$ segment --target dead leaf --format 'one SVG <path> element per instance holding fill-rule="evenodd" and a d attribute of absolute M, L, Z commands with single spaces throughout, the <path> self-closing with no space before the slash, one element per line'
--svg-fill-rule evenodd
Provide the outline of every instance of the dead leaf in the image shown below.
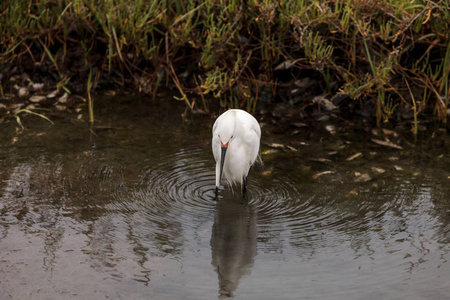
<path fill-rule="evenodd" d="M 295 152 L 299 151 L 297 149 L 291 146 L 285 146 L 290 150 Z"/>
<path fill-rule="evenodd" d="M 372 179 L 368 173 L 365 173 L 358 176 L 357 177 L 354 181 L 357 182 L 367 182 L 371 180 L 372 180 Z"/>
<path fill-rule="evenodd" d="M 264 155 L 268 155 L 276 153 L 280 152 L 279 151 L 274 149 L 270 149 L 265 151 L 264 151 L 260 154 Z"/>
<path fill-rule="evenodd" d="M 331 162 L 331 161 L 330 159 L 322 158 L 315 158 L 311 159 L 311 161 L 324 162 Z"/>
<path fill-rule="evenodd" d="M 325 172 L 321 172 L 316 174 L 312 176 L 313 179 L 317 179 L 319 177 L 323 175 L 330 174 L 334 173 L 334 171 L 323 171 Z"/>
<path fill-rule="evenodd" d="M 403 149 L 402 147 L 391 142 L 389 140 L 385 141 L 380 140 L 376 139 L 372 139 L 370 140 L 377 144 L 384 146 L 393 148 L 398 149 Z"/>
<path fill-rule="evenodd" d="M 371 170 L 376 173 L 381 174 L 385 173 L 386 171 L 384 169 L 376 167 L 372 167 Z"/>
<path fill-rule="evenodd" d="M 265 176 L 271 175 L 274 169 L 274 168 L 272 165 L 271 167 L 261 173 L 264 177 Z"/>
<path fill-rule="evenodd" d="M 346 196 L 348 197 L 353 196 L 358 196 L 358 193 L 356 189 L 351 190 Z"/>
<path fill-rule="evenodd" d="M 268 147 L 278 149 L 284 149 L 285 147 L 285 145 L 276 143 L 272 143 L 270 144 L 266 144 Z"/>
<path fill-rule="evenodd" d="M 275 70 L 284 70 L 288 69 L 292 67 L 292 62 L 288 60 L 286 60 L 275 67 Z"/>
<path fill-rule="evenodd" d="M 347 158 L 346 161 L 351 161 L 358 157 L 362 156 L 362 152 L 359 152 Z"/>

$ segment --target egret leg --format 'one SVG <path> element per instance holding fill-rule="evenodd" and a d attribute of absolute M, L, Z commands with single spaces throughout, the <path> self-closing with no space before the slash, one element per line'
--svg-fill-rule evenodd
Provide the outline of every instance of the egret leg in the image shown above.
<path fill-rule="evenodd" d="M 217 200 L 218 196 L 219 187 L 216 186 L 215 195 L 215 200 Z"/>
<path fill-rule="evenodd" d="M 243 182 L 242 189 L 243 197 L 245 197 L 247 188 L 247 176 L 244 176 L 243 178 Z"/>

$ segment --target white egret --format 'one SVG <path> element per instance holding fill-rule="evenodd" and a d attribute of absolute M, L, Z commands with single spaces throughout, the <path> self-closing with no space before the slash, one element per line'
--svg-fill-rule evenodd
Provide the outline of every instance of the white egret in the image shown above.
<path fill-rule="evenodd" d="M 260 125 L 254 117 L 245 111 L 238 109 L 230 109 L 218 117 L 213 126 L 212 131 L 212 149 L 216 164 L 216 198 L 223 174 L 230 186 L 240 184 L 244 196 L 245 194 L 247 176 L 250 168 L 258 158 L 259 153 L 261 132 Z"/>

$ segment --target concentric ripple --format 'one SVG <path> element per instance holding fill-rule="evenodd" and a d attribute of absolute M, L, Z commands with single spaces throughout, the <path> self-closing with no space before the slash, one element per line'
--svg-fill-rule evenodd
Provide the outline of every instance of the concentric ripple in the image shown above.
<path fill-rule="evenodd" d="M 323 185 L 319 182 L 306 184 L 292 174 L 284 173 L 270 179 L 264 177 L 260 171 L 251 169 L 246 200 L 243 203 L 243 210 L 247 204 L 253 207 L 257 217 L 258 233 L 266 242 L 260 246 L 272 249 L 282 247 L 283 243 L 302 246 L 306 241 L 308 245 L 334 246 L 351 239 L 356 241 L 364 237 L 362 233 L 382 225 L 384 215 L 401 205 L 402 199 L 394 194 L 378 193 L 376 197 L 371 193 L 362 191 L 358 197 L 352 197 L 341 183 Z M 158 225 L 157 231 L 170 231 L 190 228 L 196 230 L 206 221 L 213 222 L 215 204 L 214 196 L 215 184 L 214 163 L 211 155 L 200 148 L 191 146 L 161 155 L 157 161 L 147 160 L 142 163 L 142 172 L 135 188 L 125 195 L 121 194 L 118 201 L 128 208 L 132 207 L 150 222 Z M 226 187 L 220 191 L 219 201 L 229 201 L 229 197 L 240 197 L 238 192 L 233 193 Z"/>
<path fill-rule="evenodd" d="M 151 221 L 161 224 L 179 223 L 182 228 L 196 227 L 201 219 L 210 216 L 214 201 L 214 173 L 212 172 L 213 162 L 204 155 L 202 149 L 193 147 L 179 149 L 176 153 L 169 153 L 162 155 L 156 163 L 149 160 L 143 162 L 143 171 L 135 188 L 128 194 L 118 196 L 125 206 L 132 204 L 139 210 Z"/>
<path fill-rule="evenodd" d="M 270 183 L 260 180 L 253 180 L 250 189 L 250 203 L 255 206 L 258 214 L 258 226 L 260 230 L 260 235 L 265 236 L 265 244 L 260 246 L 271 249 L 281 247 L 284 242 L 298 246 L 332 246 L 341 244 L 344 240 L 352 240 L 356 241 L 364 237 L 364 233 L 375 228 L 383 226 L 383 219 L 387 212 L 394 210 L 401 205 L 403 198 L 393 193 L 379 193 L 375 194 L 365 191 L 361 191 L 358 197 L 352 196 L 342 183 L 330 184 L 323 186 L 320 182 L 312 183 L 301 183 L 299 178 L 287 174 L 272 179 Z"/>

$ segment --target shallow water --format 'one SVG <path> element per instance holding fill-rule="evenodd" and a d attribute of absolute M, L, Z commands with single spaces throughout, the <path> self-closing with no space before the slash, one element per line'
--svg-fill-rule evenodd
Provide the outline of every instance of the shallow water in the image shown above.
<path fill-rule="evenodd" d="M 26 130 L 17 136 L 12 123 L 3 125 L 0 142 L 0 288 L 3 299 L 212 299 L 230 296 L 238 299 L 445 299 L 450 289 L 450 202 L 448 141 L 443 139 L 438 146 L 427 143 L 408 152 L 374 147 L 353 137 L 352 147 L 363 152 L 362 158 L 346 161 L 342 152 L 330 157 L 331 163 L 318 163 L 309 159 L 325 157 L 334 144 L 345 144 L 346 139 L 328 135 L 308 139 L 307 144 L 298 144 L 307 138 L 300 133 L 294 136 L 270 134 L 270 125 L 263 126 L 263 143 L 280 142 L 301 145 L 298 152 L 283 151 L 262 156 L 266 166 L 251 170 L 246 200 L 226 189 L 221 189 L 218 201 L 214 201 L 214 163 L 210 148 L 210 127 L 213 120 L 198 115 L 187 123 L 180 120 L 181 109 L 172 105 L 157 107 L 149 103 L 135 101 L 129 106 L 125 103 L 113 111 L 107 108 L 96 110 L 101 127 L 92 134 L 74 117 L 56 118 L 53 126 L 33 117 L 23 120 Z M 372 178 L 367 182 L 355 182 L 354 172 L 369 172 Z M 323 171 L 330 171 L 315 179 L 311 176 Z M 373 167 L 386 171 L 377 174 Z"/>

